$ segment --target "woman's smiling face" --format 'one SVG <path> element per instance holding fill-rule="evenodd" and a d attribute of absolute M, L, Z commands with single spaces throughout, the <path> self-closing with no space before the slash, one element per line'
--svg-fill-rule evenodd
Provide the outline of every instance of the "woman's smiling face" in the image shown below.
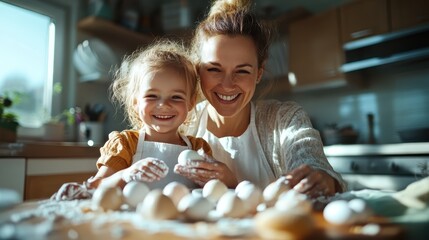
<path fill-rule="evenodd" d="M 256 86 L 262 74 L 262 69 L 258 64 L 255 44 L 250 37 L 238 36 L 217 35 L 209 38 L 201 45 L 201 54 L 199 70 L 202 90 L 205 96 L 212 106 L 216 109 L 217 113 L 225 117 L 231 117 L 235 116 L 247 107 L 254 94 Z"/>

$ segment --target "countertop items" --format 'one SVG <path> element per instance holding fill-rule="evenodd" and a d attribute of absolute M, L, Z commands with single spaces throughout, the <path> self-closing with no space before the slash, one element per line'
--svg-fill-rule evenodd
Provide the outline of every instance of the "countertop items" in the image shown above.
<path fill-rule="evenodd" d="M 98 158 L 100 154 L 99 150 L 100 146 L 89 146 L 85 143 L 67 142 L 18 142 L 14 143 L 0 143 L 0 157 L 20 157 L 43 158 L 73 158 L 80 157 L 91 158 L 93 157 Z"/>
<path fill-rule="evenodd" d="M 429 155 L 429 142 L 420 142 L 418 143 L 410 143 L 380 144 L 376 145 L 370 144 L 343 145 L 333 145 L 324 147 L 324 152 L 327 157 L 334 156 L 364 156 L 395 155 Z"/>

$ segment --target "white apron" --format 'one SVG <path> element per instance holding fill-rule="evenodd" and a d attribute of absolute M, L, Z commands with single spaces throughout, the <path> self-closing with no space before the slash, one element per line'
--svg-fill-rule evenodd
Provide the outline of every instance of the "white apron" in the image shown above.
<path fill-rule="evenodd" d="M 212 149 L 214 158 L 226 164 L 235 175 L 238 181 L 248 180 L 263 189 L 267 185 L 275 180 L 275 175 L 268 162 L 263 151 L 257 132 L 255 121 L 255 108 L 253 103 L 251 103 L 251 113 L 249 126 L 241 136 L 237 137 L 225 137 L 219 138 L 207 130 L 207 123 L 208 119 L 207 104 L 203 111 L 196 136 L 205 139 L 210 145 Z"/>
<path fill-rule="evenodd" d="M 178 157 L 181 152 L 186 149 L 192 149 L 191 143 L 187 137 L 180 135 L 185 142 L 187 146 L 183 146 L 179 145 L 166 143 L 145 141 L 145 130 L 140 130 L 136 153 L 133 157 L 133 164 L 145 158 L 150 157 L 156 158 L 165 162 L 169 169 L 166 177 L 162 178 L 158 181 L 150 182 L 145 182 L 150 189 L 163 189 L 169 182 L 176 181 L 182 183 L 191 189 L 198 187 L 195 183 L 188 179 L 178 174 L 174 173 L 174 167 L 178 162 Z"/>

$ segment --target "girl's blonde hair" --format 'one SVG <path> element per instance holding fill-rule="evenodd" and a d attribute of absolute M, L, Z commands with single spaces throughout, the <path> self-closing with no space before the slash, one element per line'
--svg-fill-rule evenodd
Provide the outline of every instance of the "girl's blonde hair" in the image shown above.
<path fill-rule="evenodd" d="M 200 91 L 197 77 L 196 70 L 190 59 L 185 47 L 181 44 L 170 40 L 161 39 L 145 48 L 138 49 L 130 55 L 125 57 L 120 67 L 115 74 L 114 80 L 110 87 L 111 93 L 112 101 L 124 109 L 125 116 L 133 129 L 140 129 L 143 125 L 135 106 L 135 100 L 139 93 L 142 83 L 149 78 L 153 77 L 156 73 L 165 69 L 174 69 L 186 79 L 186 88 L 190 98 L 190 109 L 195 106 Z"/>

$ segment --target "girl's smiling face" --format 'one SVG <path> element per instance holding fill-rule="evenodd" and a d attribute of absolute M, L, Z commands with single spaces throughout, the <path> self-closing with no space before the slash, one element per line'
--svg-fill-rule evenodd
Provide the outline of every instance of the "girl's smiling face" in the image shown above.
<path fill-rule="evenodd" d="M 235 116 L 247 107 L 255 92 L 256 85 L 259 81 L 262 74 L 262 70 L 258 64 L 255 44 L 251 38 L 243 36 L 236 36 L 219 35 L 208 38 L 202 45 L 199 72 L 202 90 L 205 96 L 212 106 L 216 109 L 217 113 L 225 117 L 230 117 Z"/>
<path fill-rule="evenodd" d="M 190 105 L 190 94 L 187 93 L 187 89 L 186 80 L 183 75 L 173 68 L 165 68 L 145 78 L 140 87 L 139 95 L 136 100 L 136 105 L 139 116 L 142 120 L 146 128 L 147 140 L 154 141 L 160 141 L 164 142 L 164 138 L 160 136 L 171 134 L 170 136 L 177 136 L 177 129 L 186 120 Z"/>

